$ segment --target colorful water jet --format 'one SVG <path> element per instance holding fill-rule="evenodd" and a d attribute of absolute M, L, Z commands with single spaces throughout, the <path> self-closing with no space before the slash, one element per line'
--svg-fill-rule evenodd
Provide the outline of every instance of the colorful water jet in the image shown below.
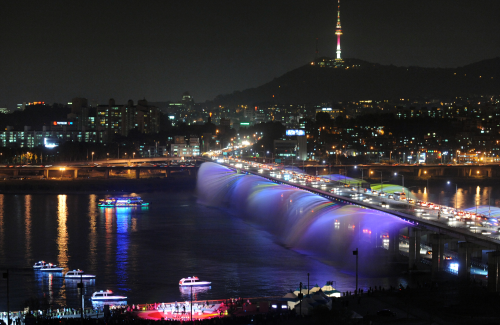
<path fill-rule="evenodd" d="M 483 215 L 489 217 L 496 218 L 500 218 L 500 208 L 492 206 L 486 205 L 478 205 L 480 206 L 472 207 L 464 209 L 464 211 L 471 212 L 477 212 L 477 214 Z"/>
<path fill-rule="evenodd" d="M 366 181 L 360 179 L 354 178 L 339 174 L 332 174 L 328 175 L 322 175 L 318 177 L 320 177 L 332 181 L 349 184 L 353 186 L 358 186 L 356 185 L 361 184 Z"/>
<path fill-rule="evenodd" d="M 228 208 L 236 214 L 273 234 L 281 244 L 294 250 L 349 269 L 353 267 L 355 260 L 352 255 L 352 251 L 359 247 L 359 256 L 365 269 L 375 270 L 383 266 L 387 260 L 386 240 L 390 236 L 399 242 L 399 233 L 401 229 L 412 225 L 387 213 L 350 204 L 341 200 L 333 201 L 290 185 L 277 184 L 259 176 L 248 174 L 239 174 L 229 168 L 213 163 L 205 163 L 199 168 L 197 190 L 199 203 L 211 206 Z"/>

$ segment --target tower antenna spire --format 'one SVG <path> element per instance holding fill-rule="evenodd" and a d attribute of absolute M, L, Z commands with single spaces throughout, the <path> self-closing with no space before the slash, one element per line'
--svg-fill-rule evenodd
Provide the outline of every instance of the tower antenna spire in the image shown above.
<path fill-rule="evenodd" d="M 335 62 L 336 66 L 338 66 L 342 65 L 343 61 L 341 57 L 341 50 L 340 41 L 340 37 L 342 34 L 340 18 L 340 0 L 338 0 L 337 22 L 336 26 L 336 30 L 335 34 L 337 35 L 337 40 L 336 57 Z"/>

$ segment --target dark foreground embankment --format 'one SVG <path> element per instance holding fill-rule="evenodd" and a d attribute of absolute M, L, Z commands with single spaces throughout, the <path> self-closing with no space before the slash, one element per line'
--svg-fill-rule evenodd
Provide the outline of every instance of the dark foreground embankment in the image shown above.
<path fill-rule="evenodd" d="M 409 324 L 464 325 L 481 325 L 498 324 L 500 320 L 500 312 L 498 308 L 500 297 L 496 294 L 489 293 L 486 288 L 477 283 L 461 283 L 454 280 L 439 282 L 422 282 L 417 287 L 397 288 L 371 288 L 366 292 L 356 295 L 350 295 L 334 299 L 330 310 L 324 306 L 319 305 L 315 307 L 305 305 L 309 311 L 309 315 L 300 317 L 294 310 L 278 312 L 271 311 L 266 313 L 253 312 L 243 315 L 237 312 L 226 317 L 198 320 L 193 324 L 256 325 L 320 325 L 327 324 L 348 325 Z M 140 325 L 173 325 L 190 324 L 188 316 L 184 321 L 167 319 L 157 321 L 139 318 L 137 313 L 117 310 L 101 319 L 86 319 L 82 322 L 79 318 L 61 320 L 55 317 L 50 318 L 40 317 L 25 324 L 54 325 L 64 324 L 69 325 L 117 324 Z"/>
<path fill-rule="evenodd" d="M 189 190 L 194 190 L 196 186 L 196 177 L 169 177 L 167 178 L 124 179 L 88 179 L 66 180 L 14 180 L 0 181 L 0 194 L 33 193 L 52 193 L 56 194 L 63 193 L 84 193 L 92 192 L 96 193 L 109 192 L 124 192 L 128 193 L 133 192 L 164 191 Z"/>

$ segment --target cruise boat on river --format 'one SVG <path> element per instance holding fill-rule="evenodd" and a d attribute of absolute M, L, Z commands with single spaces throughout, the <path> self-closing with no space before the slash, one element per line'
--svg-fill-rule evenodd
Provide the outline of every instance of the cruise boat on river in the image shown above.
<path fill-rule="evenodd" d="M 62 272 L 64 268 L 60 267 L 56 267 L 58 266 L 51 263 L 49 263 L 40 268 L 40 271 L 45 272 Z"/>
<path fill-rule="evenodd" d="M 43 267 L 47 264 L 45 261 L 38 261 L 40 262 L 36 262 L 33 266 L 34 269 L 39 269 Z"/>
<path fill-rule="evenodd" d="M 68 271 L 65 275 L 65 278 L 68 279 L 93 279 L 97 276 L 90 274 L 84 274 L 84 271 L 79 269 L 77 270 Z"/>
<path fill-rule="evenodd" d="M 101 290 L 101 291 L 94 292 L 91 298 L 92 301 L 110 301 L 125 300 L 128 298 L 125 296 L 121 296 L 113 294 L 114 293 L 110 290 L 106 290 L 106 291 Z"/>
<path fill-rule="evenodd" d="M 204 281 L 200 281 L 198 277 L 190 277 L 186 278 L 182 278 L 179 282 L 179 286 L 208 286 L 212 283 L 210 282 Z"/>
<path fill-rule="evenodd" d="M 140 207 L 149 206 L 149 203 L 142 200 L 141 197 L 108 197 L 110 198 L 100 199 L 97 206 L 101 207 Z"/>

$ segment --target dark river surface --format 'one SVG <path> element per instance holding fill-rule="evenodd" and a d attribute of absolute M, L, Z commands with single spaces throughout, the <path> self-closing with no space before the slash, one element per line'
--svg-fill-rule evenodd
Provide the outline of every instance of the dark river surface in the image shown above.
<path fill-rule="evenodd" d="M 282 296 L 291 289 L 296 290 L 300 282 L 307 284 L 307 273 L 310 273 L 310 284 L 323 286 L 328 281 L 335 281 L 335 286 L 339 291 L 353 290 L 355 286 L 355 275 L 280 245 L 272 235 L 223 209 L 205 207 L 197 202 L 194 190 L 126 194 L 138 195 L 151 204 L 149 208 L 98 208 L 97 201 L 106 195 L 85 194 L 51 195 L 40 194 L 22 195 L 0 194 L 0 271 L 9 270 L 10 300 L 11 310 L 20 310 L 28 299 L 47 302 L 54 307 L 65 306 L 75 308 L 79 306 L 76 281 L 64 281 L 63 273 L 43 274 L 32 269 L 32 265 L 39 260 L 51 262 L 70 270 L 79 268 L 98 277 L 93 281 L 84 281 L 85 305 L 91 306 L 89 298 L 94 291 L 109 289 L 126 296 L 128 304 L 181 301 L 189 299 L 190 291 L 183 292 L 177 284 L 182 277 L 195 276 L 212 283 L 211 288 L 196 293 L 194 299 L 224 299 L 234 297 Z M 407 281 L 404 276 L 372 278 L 360 277 L 360 287 L 398 285 Z M 430 189 L 442 203 L 453 201 L 456 191 Z M 0 278 L 0 312 L 7 309 L 7 281 Z M 475 189 L 462 189 L 463 204 L 474 200 Z M 423 189 L 411 189 L 417 192 Z M 422 192 L 418 196 L 424 198 Z"/>

